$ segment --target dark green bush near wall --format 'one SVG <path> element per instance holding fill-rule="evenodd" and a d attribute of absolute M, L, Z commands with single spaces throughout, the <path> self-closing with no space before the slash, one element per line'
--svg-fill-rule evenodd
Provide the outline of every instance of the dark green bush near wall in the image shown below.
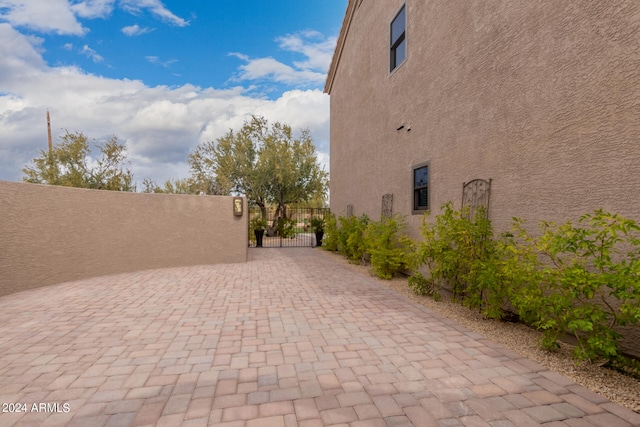
<path fill-rule="evenodd" d="M 404 218 L 396 215 L 378 221 L 369 223 L 364 232 L 364 240 L 366 251 L 369 255 L 370 261 L 377 276 L 386 279 L 390 279 L 400 271 L 409 268 L 411 256 L 414 250 L 414 245 L 410 238 L 404 234 L 406 226 Z"/>
<path fill-rule="evenodd" d="M 435 286 L 433 282 L 425 277 L 422 273 L 418 272 L 413 272 L 408 279 L 408 285 L 413 291 L 416 295 L 427 296 L 432 297 L 435 301 L 439 301 L 441 297 L 440 289 Z"/>
<path fill-rule="evenodd" d="M 325 216 L 325 221 L 324 234 L 322 248 L 328 251 L 332 251 L 334 252 L 338 250 L 338 227 L 336 218 L 334 214 L 331 213 Z"/>
<path fill-rule="evenodd" d="M 338 218 L 339 225 L 338 234 L 338 251 L 352 262 L 364 264 L 367 263 L 369 254 L 367 253 L 364 238 L 364 233 L 370 221 L 368 217 L 364 214 L 359 217 L 351 216 Z"/>
<path fill-rule="evenodd" d="M 522 220 L 514 218 L 512 230 L 496 238 L 490 222 L 482 211 L 470 219 L 467 211 L 456 211 L 448 202 L 434 221 L 429 222 L 427 212 L 421 229 L 422 239 L 419 243 L 412 242 L 404 233 L 405 218 L 394 216 L 372 223 L 366 215 L 336 218 L 332 215 L 326 219 L 324 248 L 339 252 L 354 262 L 366 263 L 370 261 L 377 275 L 388 279 L 401 270 L 414 270 L 408 284 L 415 293 L 439 298 L 443 286 L 452 290 L 455 298 L 465 305 L 480 309 L 489 318 L 504 318 L 506 309 L 515 311 L 522 320 L 544 332 L 542 346 L 547 349 L 555 349 L 559 337 L 568 332 L 578 340 L 573 356 L 579 360 L 609 360 L 614 365 L 632 366 L 620 353 L 619 344 L 620 334 L 614 330 L 617 325 L 640 325 L 640 227 L 632 220 L 599 210 L 581 217 L 577 224 L 569 222 L 559 225 L 541 221 L 539 232 L 532 236 L 526 229 Z M 429 273 L 423 275 L 416 270 L 423 268 Z"/>
<path fill-rule="evenodd" d="M 435 223 L 428 223 L 429 212 L 425 214 L 421 231 L 423 240 L 418 244 L 416 267 L 426 266 L 429 272 L 427 277 L 417 276 L 420 280 L 414 280 L 414 290 L 430 289 L 429 293 L 439 294 L 443 286 L 447 286 L 453 293 L 454 299 L 458 299 L 466 305 L 482 309 L 487 316 L 501 319 L 506 301 L 504 284 L 497 269 L 497 246 L 490 221 L 486 217 L 484 211 L 480 210 L 473 218 L 469 218 L 468 211 L 456 211 L 450 202 L 441 207 L 442 213 L 436 216 Z"/>
<path fill-rule="evenodd" d="M 405 218 L 395 215 L 390 218 L 384 218 L 378 222 L 373 222 L 365 215 L 358 217 L 353 216 L 336 218 L 332 215 L 326 219 L 324 249 L 331 251 L 337 251 L 352 262 L 364 264 L 371 263 L 376 274 L 381 278 L 390 279 L 401 270 L 409 268 L 412 264 L 411 260 L 415 251 L 413 242 L 403 233 L 406 227 Z"/>
<path fill-rule="evenodd" d="M 640 323 L 640 228 L 634 221 L 599 210 L 581 217 L 578 224 L 566 223 L 561 225 L 545 222 L 540 222 L 540 232 L 534 237 L 525 230 L 522 220 L 514 219 L 512 231 L 494 239 L 490 222 L 481 215 L 469 220 L 464 212 L 455 211 L 450 203 L 444 205 L 434 224 L 425 221 L 422 228 L 423 241 L 418 245 L 416 266 L 426 266 L 429 271 L 428 277 L 417 276 L 410 283 L 415 292 L 438 295 L 440 288 L 446 284 L 465 305 L 480 308 L 488 317 L 499 318 L 503 316 L 505 306 L 515 309 L 520 318 L 543 332 L 543 348 L 552 349 L 558 346 L 557 340 L 562 334 L 571 333 L 578 341 L 573 355 L 580 360 L 616 359 L 620 358 L 619 343 L 620 335 L 613 329 L 619 325 L 635 325 Z"/>
<path fill-rule="evenodd" d="M 504 236 L 503 245 L 505 256 L 503 262 L 503 274 L 513 285 L 509 299 L 522 318 L 544 332 L 543 347 L 550 348 L 557 346 L 557 338 L 564 333 L 571 333 L 578 342 L 573 355 L 578 359 L 596 360 L 601 359 L 614 360 L 619 357 L 619 344 L 620 334 L 613 329 L 620 325 L 637 325 L 640 321 L 640 228 L 634 221 L 598 209 L 595 213 L 582 216 L 576 225 L 570 222 L 559 225 L 547 222 L 540 222 L 540 232 L 535 238 L 525 230 L 522 221 L 515 220 L 512 232 Z"/>

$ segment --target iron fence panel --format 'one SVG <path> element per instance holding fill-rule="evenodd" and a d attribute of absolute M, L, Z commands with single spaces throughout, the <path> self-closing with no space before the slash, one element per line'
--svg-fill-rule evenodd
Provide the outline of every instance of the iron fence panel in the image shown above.
<path fill-rule="evenodd" d="M 285 212 L 280 212 L 275 208 L 266 208 L 266 214 L 267 228 L 262 239 L 262 247 L 266 248 L 299 247 L 311 247 L 316 246 L 316 237 L 311 225 L 312 218 L 323 218 L 330 213 L 329 208 L 287 208 Z M 249 230 L 249 247 L 256 247 L 258 242 L 250 221 Z M 250 207 L 250 220 L 258 217 L 263 218 L 263 213 L 259 207 Z"/>

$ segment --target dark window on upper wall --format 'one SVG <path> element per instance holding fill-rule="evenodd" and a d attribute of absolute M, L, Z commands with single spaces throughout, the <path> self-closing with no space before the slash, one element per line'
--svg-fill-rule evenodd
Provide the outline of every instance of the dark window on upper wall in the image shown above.
<path fill-rule="evenodd" d="M 429 209 L 429 164 L 423 164 L 418 166 L 413 167 L 413 213 L 421 213 L 424 211 Z"/>
<path fill-rule="evenodd" d="M 406 6 L 404 4 L 391 23 L 390 34 L 391 32 L 390 49 L 390 71 L 394 71 L 406 58 Z"/>

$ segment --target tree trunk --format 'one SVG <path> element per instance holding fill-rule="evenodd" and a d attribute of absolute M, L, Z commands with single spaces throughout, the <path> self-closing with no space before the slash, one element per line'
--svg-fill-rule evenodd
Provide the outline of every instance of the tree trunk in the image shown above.
<path fill-rule="evenodd" d="M 286 205 L 278 205 L 275 212 L 273 221 L 271 227 L 268 227 L 268 235 L 273 236 L 279 236 L 280 234 L 283 221 L 287 219 Z"/>
<path fill-rule="evenodd" d="M 262 218 L 266 223 L 267 221 L 267 210 L 265 204 L 261 202 L 260 202 L 255 203 L 259 206 L 261 213 Z"/>
<path fill-rule="evenodd" d="M 279 205 L 278 205 L 274 214 L 274 218 L 272 223 L 271 230 L 268 230 L 271 232 L 271 236 L 278 236 L 280 231 L 279 228 L 281 220 L 282 212 L 281 206 Z"/>

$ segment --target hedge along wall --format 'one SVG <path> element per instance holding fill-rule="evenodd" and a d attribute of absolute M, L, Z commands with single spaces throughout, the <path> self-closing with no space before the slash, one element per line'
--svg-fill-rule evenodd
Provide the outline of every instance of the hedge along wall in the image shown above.
<path fill-rule="evenodd" d="M 7 294 L 77 279 L 139 270 L 205 264 L 247 262 L 248 223 L 247 203 L 244 199 L 243 217 L 233 215 L 233 197 L 127 193 L 0 181 L 0 295 Z"/>

